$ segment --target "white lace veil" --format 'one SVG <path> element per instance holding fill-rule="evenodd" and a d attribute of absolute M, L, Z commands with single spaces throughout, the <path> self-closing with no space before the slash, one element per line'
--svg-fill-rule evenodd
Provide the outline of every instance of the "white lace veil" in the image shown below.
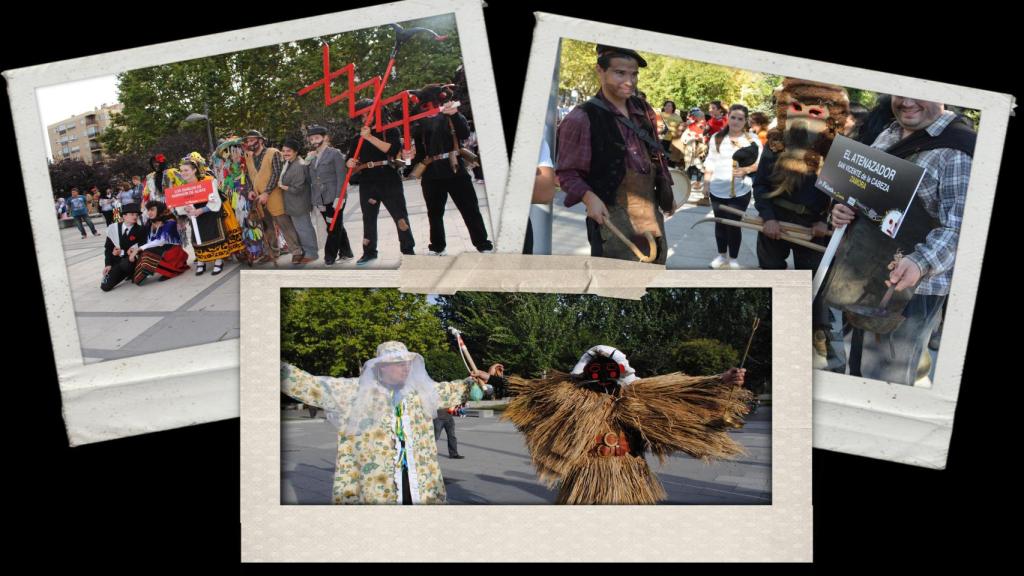
<path fill-rule="evenodd" d="M 403 342 L 389 341 L 378 346 L 375 357 L 369 360 L 363 365 L 356 394 L 346 422 L 342 423 L 337 414 L 328 414 L 328 419 L 341 429 L 343 424 L 346 435 L 358 435 L 366 432 L 379 422 L 403 398 L 417 395 L 427 419 L 435 419 L 440 400 L 435 381 L 427 374 L 424 360 L 420 354 L 409 352 Z M 399 366 L 404 364 L 408 369 L 402 379 L 403 371 Z"/>

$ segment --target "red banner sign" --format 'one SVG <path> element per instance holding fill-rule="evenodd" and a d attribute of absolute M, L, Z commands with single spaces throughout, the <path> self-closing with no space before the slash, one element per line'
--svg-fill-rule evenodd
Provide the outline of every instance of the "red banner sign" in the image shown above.
<path fill-rule="evenodd" d="M 207 179 L 202 181 L 194 183 L 171 187 L 165 189 L 165 202 L 168 207 L 173 208 L 208 202 L 211 195 L 214 191 L 212 179 Z"/>

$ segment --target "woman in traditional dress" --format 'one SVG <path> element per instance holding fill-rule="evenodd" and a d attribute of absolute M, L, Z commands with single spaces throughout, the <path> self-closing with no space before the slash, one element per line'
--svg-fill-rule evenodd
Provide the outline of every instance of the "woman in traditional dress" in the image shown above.
<path fill-rule="evenodd" d="M 211 180 L 213 185 L 207 201 L 184 206 L 184 211 L 191 221 L 192 243 L 196 257 L 196 275 L 205 273 L 207 263 L 213 262 L 213 276 L 221 273 L 223 269 L 224 259 L 243 250 L 242 232 L 232 210 L 227 209 L 218 189 L 217 182 L 208 172 L 201 156 L 194 152 L 180 161 L 179 173 L 185 184 L 189 184 Z"/>
<path fill-rule="evenodd" d="M 136 265 L 133 281 L 136 285 L 141 285 L 150 275 L 159 274 L 161 281 L 180 275 L 189 269 L 188 255 L 182 248 L 180 235 L 175 217 L 162 202 L 150 200 L 146 205 L 148 220 L 147 241 L 129 252 L 139 252 L 139 257 L 135 259 Z"/>

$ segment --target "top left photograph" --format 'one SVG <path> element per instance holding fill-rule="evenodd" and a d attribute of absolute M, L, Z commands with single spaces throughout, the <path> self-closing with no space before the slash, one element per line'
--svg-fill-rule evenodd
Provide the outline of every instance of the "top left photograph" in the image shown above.
<path fill-rule="evenodd" d="M 485 172 L 473 105 L 455 13 L 420 18 L 141 68 L 35 89 L 44 134 L 53 226 L 34 234 L 59 236 L 85 364 L 237 338 L 239 326 L 239 271 L 246 269 L 327 269 L 398 268 L 402 255 L 493 251 L 491 217 L 485 181 L 498 185 L 498 175 Z"/>

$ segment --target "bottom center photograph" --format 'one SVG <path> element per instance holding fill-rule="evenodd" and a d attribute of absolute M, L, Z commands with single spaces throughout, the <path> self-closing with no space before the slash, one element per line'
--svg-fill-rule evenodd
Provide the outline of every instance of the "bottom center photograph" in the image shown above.
<path fill-rule="evenodd" d="M 772 505 L 772 288 L 744 288 L 649 288 L 639 300 L 583 294 L 507 292 L 406 293 L 394 288 L 282 288 L 280 308 L 281 432 L 281 501 L 283 505 L 365 504 L 515 504 Z"/>

